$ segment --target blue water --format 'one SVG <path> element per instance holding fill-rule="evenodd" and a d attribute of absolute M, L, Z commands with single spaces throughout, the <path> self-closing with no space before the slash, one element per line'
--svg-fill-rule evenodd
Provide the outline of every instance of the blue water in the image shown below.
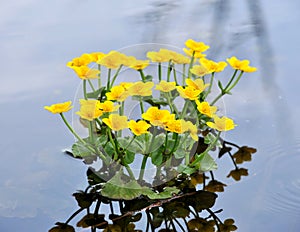
<path fill-rule="evenodd" d="M 298 169 L 300 161 L 299 153 L 300 149 L 298 93 L 300 84 L 299 45 L 300 2 L 272 0 L 258 1 L 209 0 L 161 1 L 120 1 L 112 0 L 108 2 L 68 0 L 39 1 L 35 0 L 13 0 L 0 3 L 0 60 L 1 70 L 0 101 L 1 156 L 0 171 L 0 232 L 19 231 L 46 231 L 52 227 L 56 221 L 64 221 L 76 208 L 76 204 L 71 195 L 75 190 L 86 188 L 85 172 L 87 168 L 81 162 L 64 156 L 61 151 L 71 145 L 74 140 L 58 117 L 50 114 L 43 109 L 44 105 L 73 99 L 80 81 L 65 65 L 67 61 L 86 52 L 101 51 L 106 52 L 141 43 L 161 43 L 183 48 L 184 41 L 189 38 L 206 42 L 213 48 L 207 53 L 212 58 L 221 60 L 232 55 L 250 59 L 252 64 L 260 69 L 256 74 L 245 75 L 232 95 L 225 98 L 226 113 L 234 119 L 238 125 L 235 131 L 226 134 L 226 138 L 239 144 L 256 147 L 258 151 L 248 165 L 250 176 L 237 183 L 224 179 L 229 185 L 224 193 L 219 195 L 216 207 L 225 209 L 219 216 L 223 218 L 233 217 L 240 231 L 286 231 L 295 232 L 300 230 L 300 177 Z M 220 178 L 226 176 L 228 169 L 219 169 L 217 174 Z M 67 115 L 70 121 L 73 115 Z"/>

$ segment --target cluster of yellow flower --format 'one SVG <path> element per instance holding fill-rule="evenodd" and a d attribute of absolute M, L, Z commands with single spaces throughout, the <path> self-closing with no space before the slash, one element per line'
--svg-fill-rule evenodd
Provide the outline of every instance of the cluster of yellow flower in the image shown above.
<path fill-rule="evenodd" d="M 194 141 L 198 141 L 199 131 L 209 128 L 214 129 L 220 132 L 233 129 L 236 125 L 231 118 L 217 116 L 217 107 L 213 105 L 225 94 L 229 94 L 231 89 L 236 85 L 244 72 L 254 72 L 257 68 L 249 66 L 249 60 L 240 60 L 233 56 L 225 61 L 216 62 L 208 59 L 204 53 L 210 46 L 190 39 L 186 41 L 185 55 L 166 49 L 161 49 L 157 51 L 150 51 L 146 54 L 149 60 L 139 60 L 132 56 L 128 56 L 117 51 L 112 51 L 107 54 L 100 52 L 85 54 L 75 58 L 66 64 L 83 80 L 84 92 L 84 99 L 80 99 L 80 110 L 75 113 L 95 127 L 106 127 L 110 129 L 109 135 L 115 131 L 119 131 L 129 128 L 135 137 L 149 133 L 150 127 L 161 127 L 168 133 L 181 134 L 187 133 Z M 226 67 L 228 63 L 234 71 L 233 75 L 225 87 L 219 81 L 220 94 L 209 103 L 206 98 L 211 92 L 215 73 L 222 72 Z M 124 102 L 129 97 L 134 97 L 140 101 L 141 115 L 139 120 L 133 120 L 124 115 Z M 123 66 L 137 70 L 140 74 L 142 81 L 132 82 L 121 82 L 117 85 L 113 85 Z M 62 113 L 69 111 L 73 104 L 69 101 L 44 107 L 50 112 L 60 114 L 66 124 L 67 123 Z M 151 63 L 158 63 L 158 81 L 154 81 L 144 74 L 144 69 Z M 179 111 L 173 101 L 178 97 L 185 100 L 183 108 Z M 178 65 L 182 65 L 182 82 L 178 81 L 175 68 Z M 88 81 L 94 93 L 99 93 L 96 97 L 88 97 L 86 83 Z M 168 62 L 167 77 L 163 80 L 161 63 Z M 144 110 L 144 104 L 149 98 L 158 102 Z M 100 82 L 104 80 L 101 67 L 108 69 L 105 86 Z M 95 89 L 90 79 L 98 79 L 98 90 Z M 159 91 L 160 99 L 153 98 L 153 89 Z M 79 137 L 69 124 L 66 125 L 79 140 Z M 97 64 L 99 68 L 92 68 L 90 64 Z M 171 74 L 173 70 L 175 80 L 171 81 Z M 192 118 L 192 112 L 196 114 L 196 118 Z M 206 76 L 210 73 L 210 78 Z M 112 78 L 112 70 L 114 75 Z"/>

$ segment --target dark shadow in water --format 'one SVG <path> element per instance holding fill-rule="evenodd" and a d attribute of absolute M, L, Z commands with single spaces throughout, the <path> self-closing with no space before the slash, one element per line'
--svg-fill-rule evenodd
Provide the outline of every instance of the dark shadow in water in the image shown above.
<path fill-rule="evenodd" d="M 73 194 L 77 202 L 79 209 L 75 212 L 64 222 L 57 222 L 55 227 L 49 230 L 49 232 L 72 232 L 76 229 L 69 223 L 79 217 L 75 226 L 83 228 L 89 228 L 91 232 L 102 231 L 166 231 L 230 231 L 234 231 L 238 228 L 234 223 L 234 219 L 230 218 L 221 221 L 219 214 L 224 210 L 222 209 L 213 210 L 217 196 L 217 192 L 223 192 L 227 185 L 215 179 L 213 171 L 206 173 L 194 173 L 190 175 L 180 174 L 176 177 L 158 186 L 144 182 L 140 185 L 149 186 L 156 186 L 151 189 L 158 193 L 169 187 L 176 187 L 180 189 L 179 193 L 167 198 L 162 197 L 159 199 L 150 199 L 146 196 L 142 195 L 129 200 L 120 199 L 105 197 L 100 194 L 103 186 L 107 181 L 102 178 L 104 173 L 111 176 L 117 171 L 118 167 L 112 167 L 102 166 L 98 171 L 90 167 L 87 171 L 87 178 L 90 185 L 83 191 L 78 191 Z M 256 149 L 245 146 L 241 147 L 233 143 L 226 141 L 222 141 L 222 146 L 218 151 L 218 159 L 228 157 L 232 161 L 234 169 L 228 172 L 227 177 L 239 181 L 242 176 L 248 176 L 248 170 L 239 165 L 252 160 L 252 154 L 256 152 Z M 200 137 L 197 149 L 197 152 L 201 152 L 205 147 L 204 139 Z M 126 182 L 131 179 L 124 174 L 121 178 Z M 120 190 L 124 192 L 124 196 L 135 189 Z M 170 172 L 175 170 L 166 170 L 166 175 Z M 84 160 L 84 162 L 90 162 L 90 160 Z"/>

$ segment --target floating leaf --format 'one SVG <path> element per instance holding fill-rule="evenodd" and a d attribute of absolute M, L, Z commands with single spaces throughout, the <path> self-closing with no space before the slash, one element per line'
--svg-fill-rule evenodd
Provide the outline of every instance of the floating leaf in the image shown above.
<path fill-rule="evenodd" d="M 51 228 L 48 232 L 75 232 L 75 229 L 70 225 L 64 223 L 58 222 L 57 222 L 55 227 Z"/>

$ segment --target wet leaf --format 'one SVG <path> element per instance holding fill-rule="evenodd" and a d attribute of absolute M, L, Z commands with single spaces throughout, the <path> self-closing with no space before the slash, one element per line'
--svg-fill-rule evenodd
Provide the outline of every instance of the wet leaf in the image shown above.
<path fill-rule="evenodd" d="M 133 162 L 135 157 L 135 153 L 127 150 L 125 153 L 123 161 L 127 164 L 131 164 Z"/>
<path fill-rule="evenodd" d="M 217 169 L 217 164 L 213 158 L 208 154 L 207 153 L 203 153 L 198 156 L 202 158 L 200 158 L 198 163 L 194 166 L 198 167 L 198 170 L 202 172 L 212 171 Z"/>
<path fill-rule="evenodd" d="M 200 212 L 201 210 L 211 208 L 215 203 L 216 197 L 217 199 L 217 194 L 211 192 L 199 190 L 194 194 L 188 195 L 183 198 L 183 201 L 194 208 L 195 208 L 196 211 Z"/>
<path fill-rule="evenodd" d="M 86 208 L 90 207 L 92 203 L 93 203 L 95 199 L 94 194 L 90 193 L 86 193 L 82 191 L 77 191 L 79 192 L 73 193 L 73 195 L 75 198 L 80 208 Z"/>
<path fill-rule="evenodd" d="M 48 232 L 75 232 L 75 229 L 70 225 L 64 223 L 58 222 L 57 222 L 55 227 L 51 228 Z"/>
<path fill-rule="evenodd" d="M 107 225 L 107 221 L 103 218 L 105 218 L 105 215 L 103 214 L 97 214 L 99 215 L 91 214 L 87 214 L 77 223 L 77 227 L 88 228 L 92 226 L 98 227 L 99 228 L 103 228 Z"/>

